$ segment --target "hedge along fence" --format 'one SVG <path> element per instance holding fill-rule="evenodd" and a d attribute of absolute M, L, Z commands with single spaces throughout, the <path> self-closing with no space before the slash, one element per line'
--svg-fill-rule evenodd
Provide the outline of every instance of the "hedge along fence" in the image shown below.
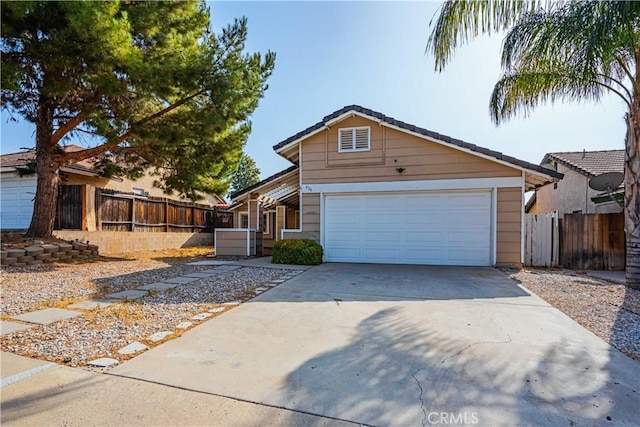
<path fill-rule="evenodd" d="M 233 218 L 232 213 L 220 210 L 214 207 L 190 202 L 184 202 L 157 197 L 143 196 L 97 188 L 95 197 L 97 230 L 102 231 L 180 232 L 212 232 L 216 228 L 233 228 Z"/>

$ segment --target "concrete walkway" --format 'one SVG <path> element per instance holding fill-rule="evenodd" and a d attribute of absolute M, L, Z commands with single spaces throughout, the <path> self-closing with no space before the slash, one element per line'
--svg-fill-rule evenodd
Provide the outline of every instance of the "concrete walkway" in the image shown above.
<path fill-rule="evenodd" d="M 640 364 L 620 353 L 539 298 L 531 295 L 493 268 L 467 268 L 326 264 L 308 271 L 228 313 L 111 370 L 110 374 L 365 424 L 398 426 L 442 424 L 441 413 L 476 425 L 623 425 L 636 426 L 640 415 Z"/>
<path fill-rule="evenodd" d="M 3 384 L 6 378 L 13 381 L 2 387 L 0 422 L 1 426 L 33 426 L 58 425 L 83 427 L 88 426 L 259 426 L 291 425 L 315 427 L 344 426 L 353 425 L 325 418 L 283 409 L 249 403 L 214 395 L 173 388 L 168 386 L 112 376 L 51 364 L 6 353 L 0 353 Z"/>
<path fill-rule="evenodd" d="M 622 284 L 626 284 L 625 271 L 616 271 L 594 270 L 587 270 L 587 275 L 597 278 L 603 279 L 612 282 Z"/>

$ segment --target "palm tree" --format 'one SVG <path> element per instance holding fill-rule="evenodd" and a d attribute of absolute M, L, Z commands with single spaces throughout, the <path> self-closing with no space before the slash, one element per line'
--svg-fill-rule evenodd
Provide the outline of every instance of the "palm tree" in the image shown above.
<path fill-rule="evenodd" d="M 612 93 L 621 98 L 628 108 L 626 116 L 627 129 L 625 143 L 626 149 L 624 179 L 625 191 L 624 211 L 627 252 L 626 263 L 626 279 L 629 286 L 640 290 L 640 155 L 638 143 L 640 133 L 640 2 L 628 1 L 564 1 L 472 0 L 448 0 L 443 5 L 427 44 L 427 51 L 434 55 L 436 71 L 441 72 L 450 60 L 456 47 L 481 33 L 490 33 L 508 30 L 502 46 L 502 61 L 503 73 L 494 87 L 489 106 L 491 118 L 497 125 L 517 115 L 527 116 L 539 104 L 550 101 L 598 101 L 607 93 Z"/>

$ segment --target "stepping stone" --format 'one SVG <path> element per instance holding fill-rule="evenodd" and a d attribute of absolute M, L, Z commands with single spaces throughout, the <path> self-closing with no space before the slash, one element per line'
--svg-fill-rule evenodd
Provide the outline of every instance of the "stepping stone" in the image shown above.
<path fill-rule="evenodd" d="M 220 265 L 231 264 L 235 261 L 224 261 L 208 260 L 206 261 L 201 261 L 190 263 L 187 265 L 207 266 Z"/>
<path fill-rule="evenodd" d="M 130 354 L 134 354 L 148 349 L 148 347 L 143 344 L 139 342 L 135 341 L 119 350 L 118 351 L 119 354 L 127 355 Z"/>
<path fill-rule="evenodd" d="M 221 305 L 225 306 L 233 306 L 241 304 L 241 301 L 237 300 L 234 301 L 226 302 Z"/>
<path fill-rule="evenodd" d="M 203 270 L 198 273 L 209 274 L 214 275 L 220 273 L 221 271 L 222 270 L 214 269 L 210 269 L 206 270 Z"/>
<path fill-rule="evenodd" d="M 198 272 L 196 273 L 191 273 L 184 276 L 184 277 L 203 278 L 207 278 L 212 276 L 216 273 L 210 273 Z"/>
<path fill-rule="evenodd" d="M 266 286 L 271 287 L 271 288 L 279 285 L 279 283 L 267 283 Z"/>
<path fill-rule="evenodd" d="M 259 287 L 253 290 L 256 291 L 263 292 L 267 290 L 269 288 L 263 287 Z"/>
<path fill-rule="evenodd" d="M 157 282 L 155 283 L 149 284 L 142 286 L 138 288 L 139 290 L 152 291 L 152 290 L 157 291 L 165 291 L 169 289 L 173 289 L 179 285 L 175 283 L 169 283 Z"/>
<path fill-rule="evenodd" d="M 114 303 L 114 301 L 107 300 L 101 299 L 97 299 L 95 300 L 88 300 L 73 304 L 68 306 L 67 308 L 72 309 L 76 309 L 89 310 L 97 308 L 103 308 L 108 306 Z"/>
<path fill-rule="evenodd" d="M 219 313 L 225 311 L 225 307 L 216 307 L 209 310 L 207 311 L 210 313 Z"/>
<path fill-rule="evenodd" d="M 107 298 L 116 299 L 137 299 L 149 294 L 145 291 L 135 290 L 126 290 L 124 291 L 123 291 L 107 295 Z"/>
<path fill-rule="evenodd" d="M 190 320 L 195 321 L 201 321 L 206 319 L 212 316 L 212 314 L 210 313 L 201 313 L 192 317 Z"/>
<path fill-rule="evenodd" d="M 162 332 L 157 332 L 148 337 L 148 340 L 155 342 L 161 341 L 163 339 L 173 334 L 173 332 L 169 331 L 160 331 Z"/>
<path fill-rule="evenodd" d="M 176 326 L 177 329 L 187 329 L 193 325 L 193 323 L 189 321 L 184 321 L 186 322 L 182 322 L 177 325 Z"/>
<path fill-rule="evenodd" d="M 275 279 L 277 280 L 272 280 L 272 283 L 280 284 L 285 282 L 287 280 L 279 279 Z"/>
<path fill-rule="evenodd" d="M 220 272 L 224 272 L 236 270 L 242 267 L 240 266 L 231 265 L 227 266 L 222 266 L 217 268 L 216 270 Z"/>
<path fill-rule="evenodd" d="M 182 277 L 178 277 L 164 280 L 163 282 L 165 283 L 186 284 L 195 281 L 200 280 L 197 278 L 190 277 L 180 276 Z"/>
<path fill-rule="evenodd" d="M 102 367 L 104 368 L 116 365 L 119 363 L 118 360 L 110 358 L 100 358 L 86 363 L 88 364 L 88 365 L 96 367 Z"/>
<path fill-rule="evenodd" d="M 265 291 L 255 290 L 254 289 L 254 293 L 257 295 L 258 295 L 264 292 Z"/>
<path fill-rule="evenodd" d="M 77 311 L 54 308 L 48 308 L 12 317 L 14 319 L 41 325 L 48 325 L 58 321 L 77 317 L 83 314 Z"/>
<path fill-rule="evenodd" d="M 0 321 L 0 336 L 2 336 L 13 333 L 19 331 L 32 328 L 34 325 L 30 325 L 19 323 L 7 321 Z"/>

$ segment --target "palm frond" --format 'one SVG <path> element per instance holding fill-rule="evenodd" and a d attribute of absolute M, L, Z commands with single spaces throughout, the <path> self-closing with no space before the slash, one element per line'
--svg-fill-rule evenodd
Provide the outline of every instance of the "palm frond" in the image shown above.
<path fill-rule="evenodd" d="M 508 71 L 515 67 L 535 70 L 541 66 L 546 67 L 552 62 L 571 68 L 576 73 L 582 74 L 582 80 L 589 81 L 605 76 L 630 98 L 638 89 L 634 84 L 633 68 L 636 62 L 636 51 L 638 31 L 629 29 L 629 25 L 638 27 L 640 23 L 640 3 L 624 2 L 601 2 L 582 1 L 567 3 L 553 12 L 539 11 L 524 15 L 508 33 L 503 43 L 502 62 L 504 69 Z"/>
<path fill-rule="evenodd" d="M 544 103 L 562 101 L 599 101 L 605 93 L 612 91 L 617 92 L 616 88 L 612 87 L 606 76 L 600 76 L 595 78 L 585 77 L 580 70 L 575 70 L 550 63 L 546 68 L 515 70 L 503 74 L 494 87 L 490 100 L 490 114 L 493 121 L 497 124 L 516 116 L 521 115 L 527 117 L 533 109 Z"/>
<path fill-rule="evenodd" d="M 455 48 L 482 33 L 490 33 L 506 30 L 515 23 L 523 14 L 535 11 L 547 5 L 553 5 L 552 1 L 534 0 L 448 0 L 441 7 L 439 15 L 428 41 L 425 52 L 431 52 L 435 58 L 435 67 L 437 71 L 442 71 L 453 55 Z M 434 24 L 432 19 L 430 25 Z"/>

